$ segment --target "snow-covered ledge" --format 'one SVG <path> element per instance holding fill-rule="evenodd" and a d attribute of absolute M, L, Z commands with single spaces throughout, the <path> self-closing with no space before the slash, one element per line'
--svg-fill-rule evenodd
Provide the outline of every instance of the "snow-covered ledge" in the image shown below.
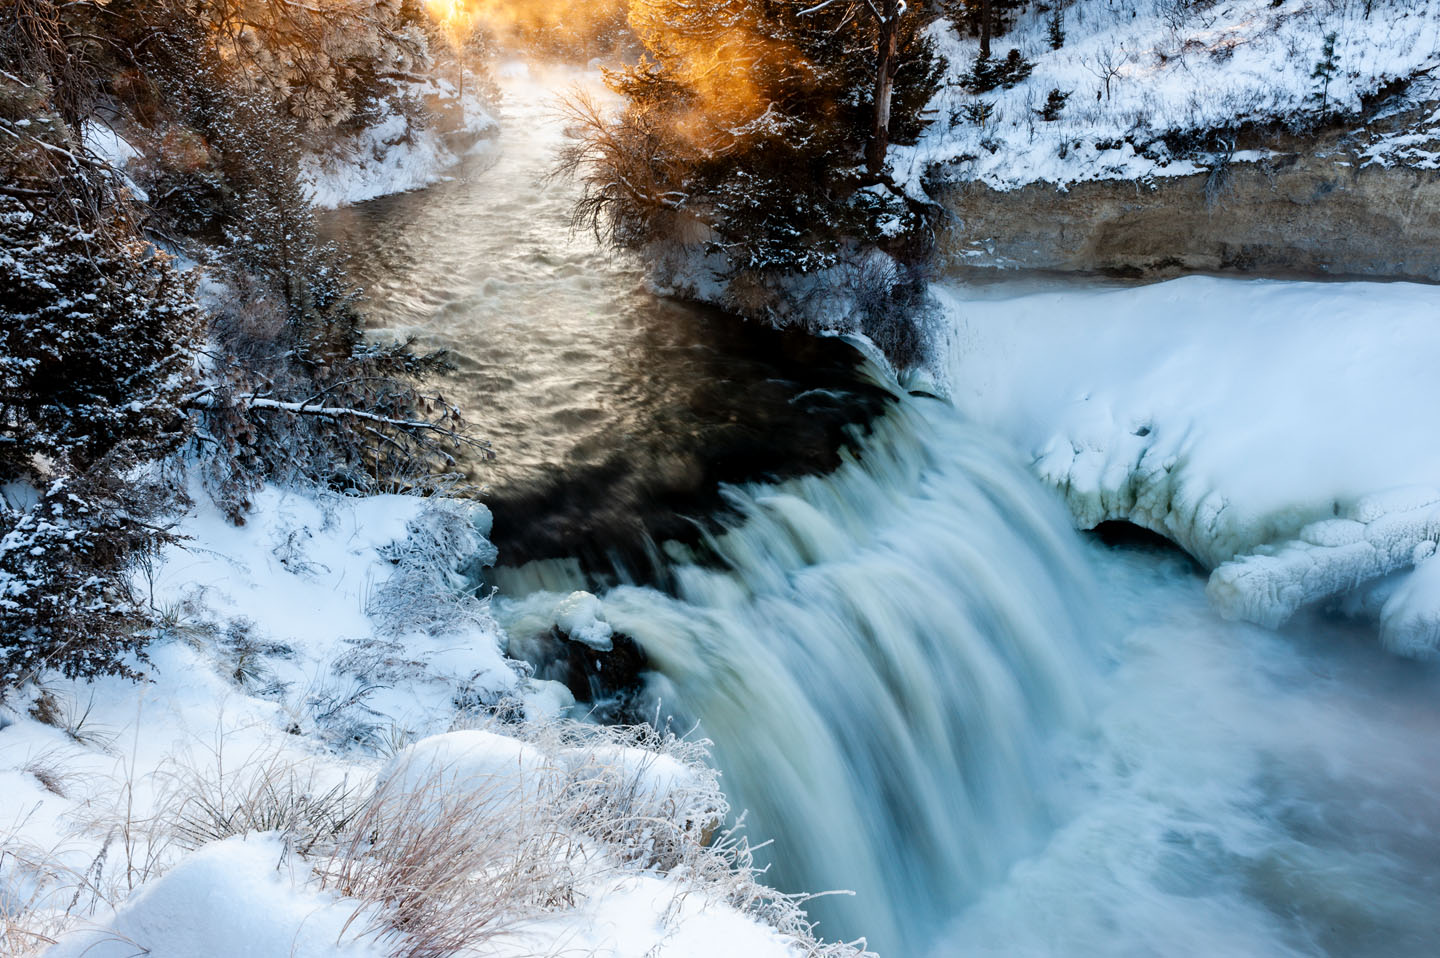
<path fill-rule="evenodd" d="M 955 349 L 951 372 L 954 401 L 962 411 L 1007 436 L 1031 459 L 1035 472 L 1062 494 L 1082 529 L 1113 519 L 1127 520 L 1168 537 L 1213 571 L 1208 591 L 1222 614 L 1277 626 L 1308 604 L 1386 583 L 1369 601 L 1348 604 L 1377 618 L 1386 646 L 1411 655 L 1440 649 L 1440 561 L 1430 561 L 1440 534 L 1440 382 L 1434 367 L 1440 352 L 1440 287 L 1400 284 L 1245 281 L 1192 277 L 1144 287 L 1006 286 L 937 289 L 952 319 Z"/>
<path fill-rule="evenodd" d="M 333 144 L 325 153 L 308 156 L 302 164 L 302 173 L 316 207 L 335 208 L 388 195 L 423 188 L 445 179 L 467 154 L 485 149 L 498 130 L 494 105 L 486 100 L 477 85 L 460 91 L 448 79 L 432 78 L 407 85 L 402 96 L 425 102 L 433 120 L 422 127 L 393 107 L 365 129 Z"/>

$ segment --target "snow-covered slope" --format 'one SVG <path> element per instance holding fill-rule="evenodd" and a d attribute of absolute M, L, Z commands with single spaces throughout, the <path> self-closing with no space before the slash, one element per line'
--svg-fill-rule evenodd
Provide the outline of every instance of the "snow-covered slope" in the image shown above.
<path fill-rule="evenodd" d="M 979 41 L 942 26 L 935 31 L 951 67 L 947 85 L 932 104 L 936 118 L 917 145 L 895 148 L 891 164 L 898 178 L 916 187 L 932 165 L 941 164 L 946 175 L 1005 189 L 1040 180 L 1063 185 L 1090 179 L 1137 179 L 1193 173 L 1222 161 L 1263 160 L 1260 153 L 1225 155 L 1224 133 L 1249 122 L 1303 124 L 1322 110 L 1351 112 L 1395 80 L 1423 77 L 1440 65 L 1440 3 L 1435 0 L 1383 0 L 1337 3 L 1332 0 L 1112 0 L 1102 3 L 1063 3 L 1064 44 L 1053 50 L 1048 38 L 1050 7 L 1036 4 L 1019 16 L 1013 30 L 993 41 L 993 56 L 1001 59 L 1014 47 L 1035 63 L 1032 75 L 1012 87 L 975 95 L 965 90 L 961 78 L 974 67 Z M 1433 140 L 1416 132 L 1378 146 L 1376 158 L 1433 163 Z M 1216 131 L 1221 135 L 1199 154 L 1178 148 L 1174 135 Z M 1336 34 L 1333 75 L 1327 84 L 1314 76 L 1327 34 Z M 1039 115 L 1052 89 L 1070 95 L 1056 119 L 1047 121 Z M 982 124 L 975 117 L 982 102 L 994 111 Z"/>
<path fill-rule="evenodd" d="M 443 179 L 461 161 L 466 153 L 486 147 L 485 137 L 497 131 L 492 106 L 473 83 L 462 92 L 446 79 L 432 78 L 423 83 L 412 84 L 402 93 L 405 98 L 428 103 L 431 121 L 420 126 L 394 108 L 360 132 L 338 142 L 324 153 L 307 157 L 302 169 L 314 203 L 321 208 L 333 208 L 427 186 Z"/>
<path fill-rule="evenodd" d="M 459 923 L 493 955 L 555 954 L 574 946 L 600 956 L 723 956 L 740 943 L 753 958 L 789 957 L 806 934 L 799 909 L 755 883 L 745 853 L 701 841 L 727 809 L 702 743 L 553 721 L 569 693 L 504 656 L 505 638 L 484 599 L 467 593 L 462 575 L 495 559 L 484 505 L 398 496 L 351 498 L 270 487 L 260 491 L 244 526 L 234 526 L 204 497 L 179 528 L 188 538 L 143 569 L 135 585 L 159 620 L 141 683 L 110 677 L 87 684 L 52 676 L 0 703 L 0 950 L 6 954 L 101 958 L 142 953 L 161 958 L 376 958 L 409 952 L 384 889 L 413 846 L 424 849 L 435 896 L 452 896 L 409 927 L 417 935 Z M 493 704 L 528 721 L 499 723 L 487 717 Z M 463 924 L 482 906 L 495 912 L 486 926 Z"/>
<path fill-rule="evenodd" d="M 1008 435 L 1031 460 L 1037 474 L 1061 492 L 1082 528 L 1119 518 L 1162 533 L 1212 569 L 1210 596 L 1228 614 L 1276 626 L 1309 602 L 1346 593 L 1428 559 L 1440 534 L 1440 381 L 1434 370 L 1440 352 L 1440 288 L 1410 284 L 1312 283 L 1189 278 L 1138 288 L 971 287 L 938 290 L 953 321 L 953 398 L 962 411 Z M 1410 582 L 1390 582 L 1387 594 L 1354 605 L 1379 616 L 1387 645 L 1417 654 L 1440 645 L 1440 592 L 1429 591 L 1436 574 L 1427 560 Z"/>

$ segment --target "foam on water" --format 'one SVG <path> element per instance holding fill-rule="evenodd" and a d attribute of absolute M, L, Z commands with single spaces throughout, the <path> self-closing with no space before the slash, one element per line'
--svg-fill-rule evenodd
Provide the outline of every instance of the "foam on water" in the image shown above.
<path fill-rule="evenodd" d="M 834 474 L 731 490 L 740 519 L 696 549 L 671 549 L 672 588 L 618 587 L 601 596 L 610 624 L 637 639 L 660 674 L 651 684 L 666 711 L 714 738 L 726 786 L 756 839 L 775 839 L 772 876 L 784 889 L 854 889 L 856 897 L 817 900 L 814 911 L 831 937 L 861 935 L 885 956 L 1431 955 L 1440 933 L 1440 675 L 1435 668 L 1389 657 L 1352 626 L 1313 617 L 1282 634 L 1221 620 L 1205 602 L 1202 577 L 1187 558 L 1149 546 L 1112 547 L 1074 534 L 1052 500 L 1006 450 L 937 401 L 905 398 Z M 507 604 L 507 615 L 536 614 L 559 594 L 541 591 Z M 531 570 L 535 589 L 577 586 L 560 566 Z M 529 592 L 522 569 L 509 587 Z"/>

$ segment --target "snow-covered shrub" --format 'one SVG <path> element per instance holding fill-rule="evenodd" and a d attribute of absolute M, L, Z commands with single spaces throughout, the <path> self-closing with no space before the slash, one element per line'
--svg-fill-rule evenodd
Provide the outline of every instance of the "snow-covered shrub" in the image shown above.
<path fill-rule="evenodd" d="M 631 4 L 630 20 L 648 55 L 638 66 L 607 75 L 612 88 L 626 99 L 624 108 L 613 116 L 591 103 L 575 103 L 572 116 L 573 147 L 565 153 L 565 167 L 580 175 L 586 187 L 576 217 L 620 246 L 691 245 L 724 262 L 723 276 L 743 288 L 778 289 L 789 276 L 810 276 L 838 264 L 856 243 L 878 243 L 897 256 L 926 241 L 930 224 L 924 214 L 895 216 L 887 204 L 852 201 L 868 188 L 890 190 L 876 157 L 892 142 L 913 142 L 926 121 L 921 112 L 936 86 L 940 66 L 923 28 L 931 15 L 917 9 L 898 14 L 893 97 L 884 136 L 876 133 L 876 13 L 865 4 L 823 4 L 806 13 L 798 6 L 745 2 L 700 6 L 663 0 Z M 762 297 L 737 296 L 733 305 L 761 302 L 750 314 L 774 319 Z"/>
<path fill-rule="evenodd" d="M 462 449 L 479 459 L 491 455 L 486 444 L 468 436 L 459 410 L 422 385 L 448 367 L 443 353 L 418 354 L 409 340 L 385 343 L 366 339 L 351 287 L 336 256 L 316 238 L 313 211 L 299 198 L 292 206 L 279 194 L 251 205 L 244 219 L 247 229 L 234 237 L 235 258 L 224 264 L 223 283 L 212 311 L 213 362 L 209 384 L 194 404 L 203 425 L 203 469 L 210 490 L 236 521 L 242 518 L 256 489 L 266 480 L 315 482 L 340 490 L 366 492 L 435 488 L 439 478 L 453 474 Z"/>
<path fill-rule="evenodd" d="M 127 670 L 121 658 L 137 646 L 125 572 L 133 557 L 167 538 L 156 519 L 180 497 L 152 465 L 179 447 L 190 432 L 183 406 L 193 388 L 200 312 L 188 282 L 164 255 L 134 235 L 107 170 L 87 153 L 53 113 L 0 117 L 0 176 L 9 192 L 0 198 L 0 522 L 0 685 L 10 685 L 46 667 L 86 676 Z"/>
<path fill-rule="evenodd" d="M 820 943 L 804 915 L 802 897 L 783 895 L 761 884 L 746 843 L 722 823 L 728 810 L 705 744 L 644 728 L 616 729 L 567 723 L 528 725 L 494 722 L 425 738 L 400 750 L 378 769 L 335 761 L 296 747 L 288 735 L 269 745 L 223 733 L 213 747 L 174 752 L 137 780 L 137 769 L 84 804 L 79 821 L 91 850 L 72 868 L 59 848 L 35 848 L 0 832 L 0 948 L 30 958 L 58 938 L 56 955 L 269 955 L 278 941 L 300 958 L 434 958 L 470 953 L 561 954 L 603 913 L 632 915 L 646 927 L 646 945 L 694 934 L 688 902 L 710 916 L 697 927 L 740 931 L 771 946 L 760 954 L 852 958 L 863 953 L 852 945 Z M 643 884 L 649 891 L 643 904 L 620 904 L 616 896 Z M 242 945 L 233 943 L 238 921 L 247 927 Z"/>
<path fill-rule="evenodd" d="M 372 593 L 366 609 L 381 635 L 397 636 L 419 631 L 429 634 L 449 634 L 475 627 L 497 629 L 482 598 L 475 595 L 479 569 L 493 564 L 497 557 L 497 549 L 485 538 L 490 528 L 490 512 L 484 505 L 473 501 L 437 497 L 429 499 L 420 514 L 408 524 L 406 537 L 381 551 L 396 567 L 392 575 Z"/>
<path fill-rule="evenodd" d="M 236 80 L 281 105 L 286 114 L 310 130 L 334 129 L 358 117 L 394 90 L 395 80 L 426 64 L 428 51 L 420 8 L 399 0 L 326 0 L 311 4 L 277 4 L 256 0 L 203 0 L 188 7 L 205 27 L 216 54 L 233 69 Z"/>
<path fill-rule="evenodd" d="M 267 751 L 228 767 L 218 750 L 205 764 L 175 763 L 165 774 L 170 804 L 164 814 L 167 838 L 182 848 L 192 849 L 230 837 L 270 832 L 282 833 L 293 848 L 303 855 L 336 839 L 363 807 L 364 792 L 360 786 L 343 778 L 335 782 L 323 778 L 315 766 L 299 765 L 279 752 Z"/>

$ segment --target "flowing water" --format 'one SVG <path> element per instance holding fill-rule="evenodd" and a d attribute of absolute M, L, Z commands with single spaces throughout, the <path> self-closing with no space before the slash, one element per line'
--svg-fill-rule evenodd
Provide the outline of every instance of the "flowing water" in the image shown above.
<path fill-rule="evenodd" d="M 651 295 L 635 262 L 607 251 L 588 233 L 570 228 L 575 187 L 548 179 L 563 132 L 556 96 L 576 84 L 596 85 L 585 72 L 558 67 L 531 72 L 517 63 L 506 70 L 503 134 L 456 170 L 451 182 L 338 211 L 326 217 L 325 228 L 352 256 L 352 276 L 364 286 L 371 323 L 449 350 L 458 373 L 445 384 L 445 393 L 500 453 L 494 462 L 472 467 L 472 477 L 489 484 L 497 537 L 510 561 L 565 557 L 603 542 L 605 555 L 586 557 L 633 565 L 647 540 L 684 537 L 695 529 L 683 512 L 718 508 L 717 484 L 833 467 L 843 428 L 876 412 L 885 395 L 857 373 L 854 354 L 842 344 L 740 324 L 717 311 Z"/>
<path fill-rule="evenodd" d="M 828 937 L 866 936 L 883 956 L 1054 955 L 1434 955 L 1440 944 L 1440 672 L 1386 656 L 1364 630 L 1314 617 L 1281 634 L 1220 621 L 1205 603 L 1201 573 L 1173 551 L 1081 537 L 1009 449 L 938 401 L 893 392 L 836 343 L 823 348 L 741 326 L 721 315 L 654 299 L 633 267 L 566 231 L 567 186 L 539 182 L 557 127 L 540 107 L 543 83 L 515 75 L 504 138 L 453 184 L 359 208 L 344 229 L 371 284 L 375 314 L 457 351 L 457 391 L 503 455 L 485 471 L 509 560 L 498 610 L 518 632 L 542 622 L 571 588 L 598 591 L 608 621 L 638 642 L 649 662 L 648 692 L 665 715 L 713 737 L 726 788 L 754 840 L 773 839 L 771 879 L 788 890 L 853 889 L 855 896 L 819 898 L 812 907 Z M 608 550 L 617 535 L 634 548 Z"/>

